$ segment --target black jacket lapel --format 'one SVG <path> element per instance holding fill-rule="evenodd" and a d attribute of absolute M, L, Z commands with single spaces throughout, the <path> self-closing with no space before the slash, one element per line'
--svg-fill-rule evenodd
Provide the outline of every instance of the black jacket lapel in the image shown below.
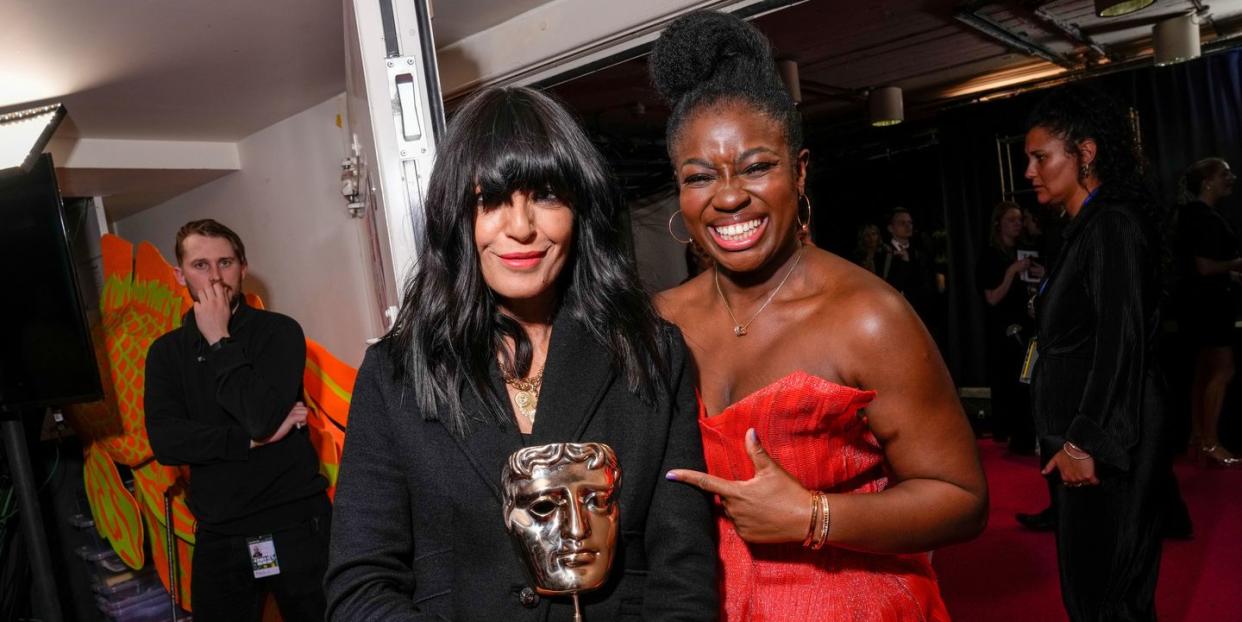
<path fill-rule="evenodd" d="M 464 411 L 487 422 L 481 423 L 476 420 L 464 438 L 452 437 L 478 474 L 497 498 L 501 500 L 500 482 L 502 469 L 509 456 L 523 445 L 515 424 L 511 423 L 501 426 L 491 422 L 494 418 L 487 413 L 488 406 L 469 388 L 464 386 L 461 391 L 461 401 Z M 498 395 L 504 396 L 503 382 L 500 377 L 498 369 L 493 367 L 491 375 L 491 384 L 490 389 Z"/>
<path fill-rule="evenodd" d="M 579 441 L 614 378 L 610 357 L 606 349 L 597 342 L 582 325 L 565 313 L 555 320 L 537 408 L 536 421 L 527 445 Z M 509 455 L 524 444 L 515 424 L 475 423 L 465 437 L 454 439 L 478 474 L 497 497 L 501 498 L 500 477 L 503 466 Z M 463 387 L 461 391 L 462 406 L 465 411 L 487 421 L 493 418 L 486 415 L 487 406 L 469 387 Z M 492 367 L 490 389 L 508 406 L 507 394 L 497 365 Z"/>
<path fill-rule="evenodd" d="M 593 338 L 583 325 L 563 312 L 554 322 L 534 426 L 530 444 L 535 445 L 558 442 L 573 442 L 582 440 L 581 436 L 598 408 L 599 403 L 614 379 L 610 357 L 606 349 Z"/>

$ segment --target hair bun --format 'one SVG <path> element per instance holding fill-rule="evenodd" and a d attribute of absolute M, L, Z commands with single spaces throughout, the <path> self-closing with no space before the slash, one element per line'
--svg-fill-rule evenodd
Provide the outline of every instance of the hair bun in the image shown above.
<path fill-rule="evenodd" d="M 709 11 L 688 13 L 672 22 L 664 31 L 655 44 L 649 63 L 653 85 L 669 103 L 675 106 L 681 97 L 701 83 L 708 82 L 726 82 L 735 76 L 753 79 L 756 75 L 774 71 L 770 48 L 764 36 L 752 25 L 733 15 Z"/>

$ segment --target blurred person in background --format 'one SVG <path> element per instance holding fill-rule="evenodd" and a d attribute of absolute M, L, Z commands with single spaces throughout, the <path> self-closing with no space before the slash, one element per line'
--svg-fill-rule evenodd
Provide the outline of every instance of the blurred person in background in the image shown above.
<path fill-rule="evenodd" d="M 1232 194 L 1236 179 L 1227 162 L 1219 158 L 1206 158 L 1191 165 L 1183 175 L 1182 184 L 1186 192 L 1195 198 L 1180 208 L 1178 216 L 1177 245 L 1180 277 L 1179 328 L 1195 349 L 1194 369 L 1190 387 L 1191 445 L 1203 464 L 1233 467 L 1242 466 L 1242 461 L 1219 442 L 1218 425 L 1228 388 L 1234 375 L 1234 328 L 1237 314 L 1231 289 L 1242 279 L 1242 255 L 1239 251 L 1239 240 L 1228 220 L 1219 209 L 1221 201 Z"/>

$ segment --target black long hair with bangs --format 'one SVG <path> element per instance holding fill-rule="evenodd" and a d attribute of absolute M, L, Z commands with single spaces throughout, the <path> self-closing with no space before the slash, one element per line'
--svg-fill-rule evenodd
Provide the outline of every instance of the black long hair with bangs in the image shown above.
<path fill-rule="evenodd" d="M 668 344 L 661 334 L 661 322 L 640 285 L 634 263 L 623 247 L 618 218 L 623 205 L 605 161 L 570 114 L 551 97 L 526 87 L 489 88 L 469 98 L 450 122 L 433 167 L 425 203 L 426 224 L 420 244 L 418 265 L 405 285 L 404 300 L 394 326 L 385 337 L 399 381 L 410 387 L 425 418 L 443 420 L 455 435 L 464 436 L 474 423 L 511 423 L 513 414 L 492 388 L 490 376 L 500 356 L 501 365 L 520 377 L 529 374 L 533 352 L 529 338 L 515 320 L 499 311 L 494 295 L 483 279 L 473 236 L 480 191 L 485 205 L 507 200 L 514 191 L 551 191 L 567 201 L 575 219 L 571 253 L 555 286 L 560 290 L 557 314 L 569 313 L 611 354 L 614 367 L 627 378 L 629 389 L 651 404 L 668 385 Z M 486 417 L 473 416 L 462 409 L 461 390 L 471 391 L 488 407 Z M 506 337 L 516 345 L 512 352 L 503 346 Z"/>

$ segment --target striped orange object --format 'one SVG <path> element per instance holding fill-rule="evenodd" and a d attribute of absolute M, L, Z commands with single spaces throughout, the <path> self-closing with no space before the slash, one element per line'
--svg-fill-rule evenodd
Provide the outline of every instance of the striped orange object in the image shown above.
<path fill-rule="evenodd" d="M 138 504 L 123 484 L 115 463 L 98 444 L 92 443 L 85 450 L 84 483 L 88 500 L 96 526 L 102 536 L 107 539 L 118 556 L 131 568 L 140 568 L 145 564 L 143 531 Z"/>
<path fill-rule="evenodd" d="M 307 338 L 307 358 L 303 377 L 305 402 L 310 412 L 308 419 L 312 442 L 315 447 L 321 463 L 321 471 L 329 482 L 328 495 L 333 499 L 349 411 L 357 370 L 339 360 L 320 344 Z"/>

